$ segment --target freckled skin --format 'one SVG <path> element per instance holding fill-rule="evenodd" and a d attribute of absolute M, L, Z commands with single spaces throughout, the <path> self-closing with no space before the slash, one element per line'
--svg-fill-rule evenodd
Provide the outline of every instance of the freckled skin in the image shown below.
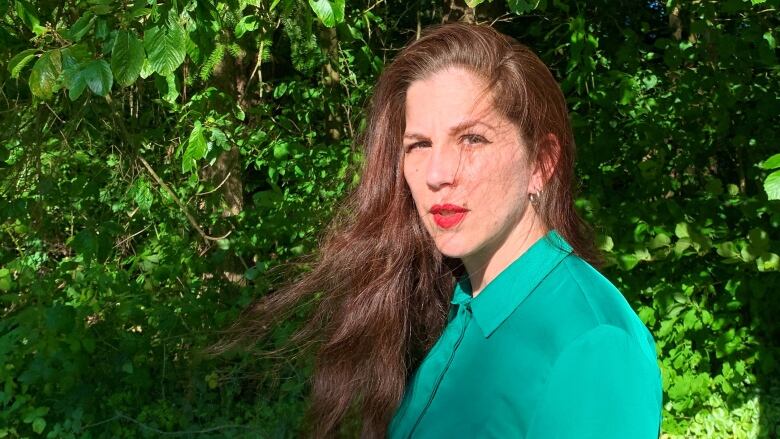
<path fill-rule="evenodd" d="M 475 296 L 496 275 L 546 232 L 528 200 L 528 194 L 542 188 L 542 177 L 536 166 L 526 162 L 527 151 L 516 126 L 493 109 L 490 94 L 482 94 L 484 82 L 469 71 L 459 68 L 448 68 L 411 84 L 407 92 L 403 172 L 420 216 L 440 251 L 445 255 L 462 260 L 469 274 Z M 433 205 L 449 203 L 470 209 L 461 222 L 451 229 L 438 228 L 429 210 Z M 467 121 L 480 121 L 467 127 L 461 125 Z M 459 125 L 462 129 L 453 131 Z"/>

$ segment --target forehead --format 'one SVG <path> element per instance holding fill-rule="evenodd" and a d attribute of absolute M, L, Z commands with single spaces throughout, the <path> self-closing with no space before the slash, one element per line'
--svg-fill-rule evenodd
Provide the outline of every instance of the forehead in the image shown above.
<path fill-rule="evenodd" d="M 494 111 L 491 94 L 485 90 L 486 82 L 478 76 L 465 69 L 456 67 L 451 67 L 435 73 L 423 79 L 417 80 L 411 83 L 406 93 L 406 119 L 407 129 L 431 129 L 453 126 L 466 120 L 477 119 L 498 123 L 500 118 Z"/>

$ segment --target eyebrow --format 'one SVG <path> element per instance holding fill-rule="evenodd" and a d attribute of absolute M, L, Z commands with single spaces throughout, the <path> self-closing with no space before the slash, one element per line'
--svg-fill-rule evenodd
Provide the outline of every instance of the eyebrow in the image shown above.
<path fill-rule="evenodd" d="M 449 133 L 453 135 L 472 127 L 476 125 L 483 125 L 491 129 L 495 129 L 493 126 L 481 120 L 477 119 L 473 119 L 471 120 L 467 120 L 456 125 L 450 128 Z M 416 133 L 405 133 L 403 138 L 420 139 L 427 139 L 428 137 L 422 134 Z"/>

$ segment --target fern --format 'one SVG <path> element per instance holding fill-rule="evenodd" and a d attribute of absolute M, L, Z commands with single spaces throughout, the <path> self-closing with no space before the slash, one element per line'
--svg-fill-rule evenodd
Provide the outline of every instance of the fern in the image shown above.
<path fill-rule="evenodd" d="M 213 72 L 214 68 L 221 62 L 225 52 L 225 45 L 222 43 L 217 43 L 214 49 L 206 60 L 201 68 L 200 72 L 200 76 L 202 80 L 207 80 Z"/>
<path fill-rule="evenodd" d="M 302 16 L 285 17 L 281 20 L 284 25 L 285 33 L 289 40 L 290 44 L 290 53 L 293 66 L 300 72 L 305 74 L 309 74 L 324 61 L 323 55 L 318 45 L 316 37 L 313 31 L 313 25 L 311 18 L 308 14 L 301 14 Z"/>
<path fill-rule="evenodd" d="M 270 37 L 262 39 L 262 40 L 259 46 L 261 51 L 260 56 L 260 62 L 265 62 L 271 60 L 271 52 L 273 41 Z"/>
<path fill-rule="evenodd" d="M 238 58 L 245 54 L 245 52 L 240 46 L 240 45 L 234 42 L 227 46 L 227 48 L 230 53 L 233 57 Z"/>

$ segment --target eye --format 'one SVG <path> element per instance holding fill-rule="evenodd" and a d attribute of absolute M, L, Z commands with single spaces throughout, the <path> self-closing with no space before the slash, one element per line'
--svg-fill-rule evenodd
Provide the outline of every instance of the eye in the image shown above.
<path fill-rule="evenodd" d="M 466 134 L 462 136 L 461 137 L 461 141 L 466 143 L 467 144 L 478 144 L 482 143 L 486 144 L 490 142 L 482 136 L 477 134 Z"/>
<path fill-rule="evenodd" d="M 407 145 L 406 147 L 406 151 L 408 152 L 416 148 L 428 147 L 430 146 L 430 142 L 426 141 L 420 141 Z"/>

